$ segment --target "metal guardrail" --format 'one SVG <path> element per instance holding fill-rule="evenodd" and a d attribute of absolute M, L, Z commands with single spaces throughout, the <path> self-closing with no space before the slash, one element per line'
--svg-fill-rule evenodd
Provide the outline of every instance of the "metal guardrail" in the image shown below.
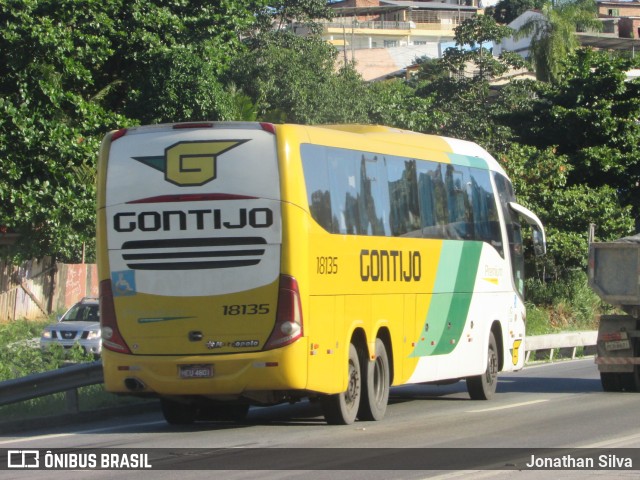
<path fill-rule="evenodd" d="M 48 372 L 30 375 L 26 377 L 0 382 L 0 406 L 19 402 L 60 392 L 66 392 L 67 412 L 79 412 L 77 388 L 103 383 L 104 379 L 101 361 L 97 361 L 92 363 L 75 365 Z M 531 353 L 535 351 L 546 350 L 550 351 L 548 359 L 552 361 L 555 351 L 561 349 L 572 349 L 572 358 L 574 358 L 578 347 L 590 347 L 596 345 L 597 331 L 575 332 L 527 337 L 526 342 L 526 362 L 529 362 Z"/>
<path fill-rule="evenodd" d="M 549 355 L 548 360 L 553 361 L 554 354 L 557 350 L 566 349 L 572 349 L 571 358 L 575 358 L 577 348 L 582 347 L 595 347 L 597 342 L 597 331 L 586 331 L 584 332 L 570 332 L 559 334 L 552 334 L 527 337 L 525 342 L 526 354 L 525 363 L 528 363 L 532 352 L 536 352 L 542 350 L 549 350 Z"/>
<path fill-rule="evenodd" d="M 61 392 L 66 392 L 67 411 L 74 412 L 79 411 L 77 389 L 81 387 L 103 383 L 104 379 L 101 360 L 91 363 L 74 365 L 51 371 L 35 374 L 20 378 L 0 382 L 0 406 L 6 405 Z"/>

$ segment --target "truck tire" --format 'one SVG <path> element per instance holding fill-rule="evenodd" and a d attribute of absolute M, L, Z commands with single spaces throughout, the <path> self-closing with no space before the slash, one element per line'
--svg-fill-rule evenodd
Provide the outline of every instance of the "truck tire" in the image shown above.
<path fill-rule="evenodd" d="M 608 392 L 619 392 L 623 390 L 622 385 L 622 381 L 621 376 L 622 374 L 614 372 L 600 372 L 600 377 L 603 391 Z"/>

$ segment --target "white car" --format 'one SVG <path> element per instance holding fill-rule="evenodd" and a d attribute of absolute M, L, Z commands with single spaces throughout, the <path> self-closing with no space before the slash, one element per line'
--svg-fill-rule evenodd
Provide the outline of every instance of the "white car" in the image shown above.
<path fill-rule="evenodd" d="M 43 350 L 47 349 L 53 344 L 59 344 L 66 349 L 71 348 L 77 343 L 88 353 L 90 353 L 97 357 L 101 354 L 101 336 L 99 306 L 98 299 L 94 298 L 85 298 L 74 305 L 63 315 L 59 319 L 57 323 L 49 325 L 45 328 L 40 340 L 40 345 Z"/>

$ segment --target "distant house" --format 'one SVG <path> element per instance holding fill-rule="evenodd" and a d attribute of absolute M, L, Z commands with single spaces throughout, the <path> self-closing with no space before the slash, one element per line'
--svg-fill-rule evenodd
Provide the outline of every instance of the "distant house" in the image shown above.
<path fill-rule="evenodd" d="M 599 1 L 597 4 L 599 17 L 608 24 L 613 26 L 604 31 L 618 34 L 620 38 L 631 38 L 640 39 L 640 2 L 636 1 Z M 609 18 L 609 22 L 605 21 Z"/>
<path fill-rule="evenodd" d="M 416 58 L 423 57 L 436 58 L 440 56 L 442 51 L 442 44 L 449 44 L 453 41 L 455 28 L 465 20 L 476 15 L 479 11 L 478 0 L 465 0 L 446 2 L 379 0 L 346 0 L 330 4 L 336 17 L 329 22 L 322 23 L 324 38 L 339 49 L 341 62 L 354 62 L 357 69 L 365 80 L 373 80 L 400 73 L 415 62 Z"/>
<path fill-rule="evenodd" d="M 640 2 L 636 1 L 597 1 L 598 13 L 599 17 L 640 17 Z"/>

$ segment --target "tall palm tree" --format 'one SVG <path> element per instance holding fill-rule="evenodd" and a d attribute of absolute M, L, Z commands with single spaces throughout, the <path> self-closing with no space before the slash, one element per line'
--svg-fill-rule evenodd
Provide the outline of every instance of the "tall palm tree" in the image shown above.
<path fill-rule="evenodd" d="M 558 4 L 550 2 L 545 3 L 539 15 L 532 16 L 517 32 L 519 37 L 532 36 L 530 50 L 538 80 L 550 82 L 555 82 L 568 55 L 580 46 L 576 31 L 601 30 L 602 24 L 597 18 L 597 8 L 594 0 L 570 0 Z"/>

